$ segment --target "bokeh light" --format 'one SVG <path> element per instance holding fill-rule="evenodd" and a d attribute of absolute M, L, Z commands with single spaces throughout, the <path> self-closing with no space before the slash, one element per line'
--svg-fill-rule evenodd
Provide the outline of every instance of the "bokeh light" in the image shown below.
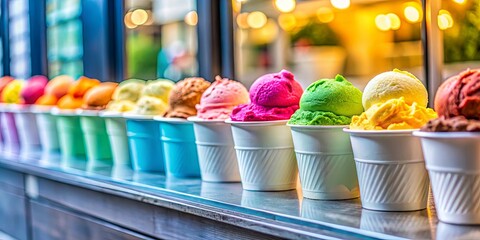
<path fill-rule="evenodd" d="M 386 31 L 390 30 L 391 26 L 392 26 L 390 18 L 386 15 L 382 14 L 378 14 L 375 19 L 375 23 L 377 28 L 382 31 Z"/>
<path fill-rule="evenodd" d="M 196 11 L 191 11 L 186 14 L 184 19 L 185 23 L 191 26 L 196 26 L 198 22 L 198 16 Z"/>
<path fill-rule="evenodd" d="M 142 9 L 137 9 L 133 11 L 130 17 L 133 24 L 138 25 L 142 25 L 147 22 L 148 18 L 148 14 L 146 10 Z"/>
<path fill-rule="evenodd" d="M 398 30 L 400 28 L 401 24 L 400 18 L 396 14 L 392 13 L 388 13 L 386 16 L 390 19 L 391 26 L 390 27 L 391 30 Z"/>
<path fill-rule="evenodd" d="M 248 29 L 249 27 L 248 22 L 247 24 L 247 20 L 249 13 L 245 12 L 246 13 L 241 13 L 237 16 L 236 21 L 236 22 L 239 27 L 239 28 L 244 29 Z"/>
<path fill-rule="evenodd" d="M 247 22 L 250 27 L 255 29 L 262 28 L 267 22 L 267 18 L 265 14 L 263 12 L 255 11 L 256 12 L 251 12 L 247 17 Z"/>
<path fill-rule="evenodd" d="M 278 18 L 278 22 L 280 27 L 286 31 L 290 31 L 294 29 L 296 26 L 296 22 L 297 24 L 296 17 L 292 14 L 288 13 L 286 14 L 281 14 Z"/>
<path fill-rule="evenodd" d="M 407 21 L 413 23 L 419 22 L 421 20 L 420 17 L 420 11 L 416 8 L 413 6 L 406 6 L 404 9 L 404 15 Z"/>
<path fill-rule="evenodd" d="M 440 10 L 439 13 L 437 20 L 438 20 L 438 26 L 441 30 L 445 30 L 450 28 L 453 27 L 454 22 L 452 17 L 450 13 L 446 10 Z"/>
<path fill-rule="evenodd" d="M 296 1 L 294 0 L 275 0 L 275 5 L 279 11 L 286 13 L 291 12 L 295 9 L 296 5 Z"/>
<path fill-rule="evenodd" d="M 333 7 L 337 8 L 338 9 L 345 9 L 349 7 L 350 5 L 350 0 L 330 0 L 331 3 Z"/>
<path fill-rule="evenodd" d="M 334 14 L 331 8 L 325 7 L 321 7 L 316 11 L 316 15 L 319 21 L 323 23 L 327 23 L 333 21 L 334 19 Z"/>

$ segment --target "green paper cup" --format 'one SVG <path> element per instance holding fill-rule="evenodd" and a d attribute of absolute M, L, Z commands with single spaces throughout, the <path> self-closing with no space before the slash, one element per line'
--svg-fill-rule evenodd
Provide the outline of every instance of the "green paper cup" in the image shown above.
<path fill-rule="evenodd" d="M 60 148 L 63 156 L 66 157 L 85 157 L 85 148 L 84 137 L 81 129 L 80 122 L 80 118 L 76 115 L 74 110 L 62 110 L 57 108 L 53 108 L 51 113 L 55 116 L 57 120 L 57 124 L 58 132 L 60 143 Z"/>
<path fill-rule="evenodd" d="M 108 165 L 112 165 L 112 155 L 109 138 L 107 132 L 106 127 L 105 120 L 98 115 L 99 111 L 77 110 L 77 115 L 80 117 L 81 129 L 85 138 L 85 144 L 88 163 L 89 167 L 96 167 Z"/>
<path fill-rule="evenodd" d="M 122 113 L 103 112 L 99 115 L 105 119 L 106 128 L 107 132 L 110 142 L 113 160 L 114 165 L 119 166 L 127 166 L 131 167 L 131 161 L 130 152 L 128 144 L 128 140 L 126 128 L 126 119 L 124 118 Z"/>

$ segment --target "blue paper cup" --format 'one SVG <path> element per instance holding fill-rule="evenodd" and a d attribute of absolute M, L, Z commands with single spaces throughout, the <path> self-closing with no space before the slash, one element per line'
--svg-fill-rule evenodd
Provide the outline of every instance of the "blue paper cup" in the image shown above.
<path fill-rule="evenodd" d="M 200 170 L 193 126 L 193 123 L 184 119 L 156 117 L 155 120 L 160 121 L 161 141 L 162 139 L 166 166 L 166 172 L 168 176 L 183 178 L 196 177 L 201 177 Z"/>
<path fill-rule="evenodd" d="M 133 115 L 129 114 L 125 116 L 127 120 L 126 124 L 127 133 L 132 159 L 133 169 L 137 171 L 154 172 L 165 172 L 164 162 L 161 139 L 160 140 L 159 122 L 152 120 L 154 119 L 150 116 Z"/>

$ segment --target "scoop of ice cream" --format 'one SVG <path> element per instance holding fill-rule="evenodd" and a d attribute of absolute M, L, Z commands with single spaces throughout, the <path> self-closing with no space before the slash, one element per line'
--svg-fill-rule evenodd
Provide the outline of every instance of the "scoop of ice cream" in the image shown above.
<path fill-rule="evenodd" d="M 299 103 L 303 90 L 300 84 L 294 79 L 294 75 L 288 71 L 283 70 L 279 73 L 267 74 L 257 79 L 250 88 L 250 95 L 251 103 L 240 105 L 233 109 L 231 116 L 231 119 L 235 121 L 259 121 L 282 120 L 288 120 L 294 112 L 299 108 Z"/>
<path fill-rule="evenodd" d="M 6 85 L 2 92 L 2 101 L 6 103 L 15 103 L 17 104 L 22 103 L 20 93 L 25 83 L 21 80 L 14 80 L 12 81 Z"/>
<path fill-rule="evenodd" d="M 57 106 L 61 109 L 74 109 L 82 107 L 83 103 L 83 98 L 86 92 L 92 88 L 100 84 L 100 81 L 96 79 L 92 79 L 85 77 L 80 77 L 78 80 L 71 84 L 67 94 L 58 100 Z"/>
<path fill-rule="evenodd" d="M 463 116 L 468 119 L 480 119 L 480 69 L 469 70 L 469 69 L 450 78 L 441 85 L 436 94 L 435 98 L 434 107 L 438 114 L 447 118 L 458 116 Z"/>
<path fill-rule="evenodd" d="M 84 76 L 82 76 L 69 87 L 68 94 L 75 98 L 83 98 L 83 97 L 87 91 L 91 89 L 93 87 L 100 84 L 100 81 L 96 79 L 89 78 Z"/>
<path fill-rule="evenodd" d="M 4 77 L 0 77 L 0 94 L 6 86 L 8 84 L 12 81 L 14 80 L 14 78 L 9 76 L 2 76 Z M 0 97 L 0 102 L 3 101 Z"/>
<path fill-rule="evenodd" d="M 427 107 L 428 99 L 427 91 L 422 82 L 409 72 L 394 69 L 393 71 L 385 72 L 378 75 L 368 82 L 364 90 L 362 101 L 365 110 L 378 103 L 383 103 L 391 99 L 404 97 L 406 103 L 411 105 L 415 102 L 420 106 Z"/>
<path fill-rule="evenodd" d="M 480 132 L 480 121 L 473 119 L 468 119 L 463 116 L 458 116 L 450 118 L 447 118 L 443 116 L 438 117 L 440 118 L 432 119 L 425 125 L 421 129 L 421 131 L 434 132 Z"/>
<path fill-rule="evenodd" d="M 166 79 L 158 79 L 156 80 L 152 80 L 147 82 L 141 94 L 141 96 L 149 96 L 158 98 L 162 99 L 165 103 L 168 103 L 169 95 L 175 84 L 175 83 L 170 80 Z"/>
<path fill-rule="evenodd" d="M 333 79 L 322 79 L 315 82 L 310 85 L 303 94 L 300 101 L 300 108 L 292 116 L 289 122 L 290 124 L 303 125 L 346 125 L 351 123 L 351 116 L 361 114 L 363 111 L 362 100 L 362 92 L 345 79 L 342 75 L 338 75 Z"/>
<path fill-rule="evenodd" d="M 52 95 L 56 97 L 58 99 L 62 97 L 67 94 L 70 87 L 74 80 L 71 76 L 61 75 L 54 78 L 49 81 L 45 88 L 45 95 Z"/>
<path fill-rule="evenodd" d="M 200 100 L 200 103 L 196 105 L 197 113 L 197 117 L 204 119 L 216 119 L 221 120 L 228 119 L 234 107 L 241 104 L 248 104 L 250 101 L 249 94 L 246 88 L 239 82 L 227 79 L 227 78 L 222 79 L 220 76 L 217 76 L 215 81 L 203 94 Z"/>
<path fill-rule="evenodd" d="M 44 91 L 47 84 L 48 80 L 45 76 L 38 75 L 36 76 L 31 77 L 22 89 L 20 94 L 25 104 L 34 104 L 43 94 L 44 96 Z"/>
<path fill-rule="evenodd" d="M 44 95 L 37 99 L 37 102 L 36 100 L 35 104 L 40 105 L 48 105 L 52 106 L 57 104 L 58 100 L 58 98 L 54 95 Z"/>
<path fill-rule="evenodd" d="M 136 103 L 128 100 L 118 100 L 116 101 L 110 101 L 107 106 L 106 108 L 108 111 L 117 112 L 129 112 L 134 110 L 136 106 Z"/>
<path fill-rule="evenodd" d="M 205 91 L 211 84 L 203 78 L 195 77 L 193 78 L 187 78 L 183 80 L 176 83 L 170 94 L 169 101 L 170 106 L 168 111 L 165 116 L 175 118 L 187 118 L 196 115 L 197 111 L 195 107 L 200 101 L 202 95 Z"/>
<path fill-rule="evenodd" d="M 383 103 L 378 103 L 372 106 L 359 116 L 353 116 L 352 121 L 350 125 L 350 129 L 363 130 L 387 130 L 410 129 L 417 129 L 421 127 L 430 120 L 437 117 L 437 114 L 432 109 L 422 106 L 416 102 L 411 105 L 407 103 L 403 97 L 391 99 Z"/>
<path fill-rule="evenodd" d="M 57 103 L 57 107 L 60 109 L 75 109 L 80 108 L 83 104 L 83 99 L 81 98 L 74 98 L 74 97 L 70 95 L 66 95 L 59 99 Z"/>
<path fill-rule="evenodd" d="M 135 112 L 136 114 L 145 115 L 164 115 L 168 108 L 167 102 L 166 104 L 162 99 L 150 96 L 142 96 L 138 101 L 136 104 Z"/>
<path fill-rule="evenodd" d="M 118 85 L 118 83 L 110 82 L 103 82 L 87 91 L 83 98 L 84 103 L 83 104 L 82 108 L 84 109 L 97 110 L 101 110 L 105 109 L 107 105 L 111 100 L 113 94 Z"/>
<path fill-rule="evenodd" d="M 145 81 L 141 80 L 133 79 L 122 81 L 116 89 L 112 97 L 113 100 L 119 100 L 117 101 L 127 100 L 132 102 L 136 102 L 139 98 L 143 89 L 145 86 Z"/>

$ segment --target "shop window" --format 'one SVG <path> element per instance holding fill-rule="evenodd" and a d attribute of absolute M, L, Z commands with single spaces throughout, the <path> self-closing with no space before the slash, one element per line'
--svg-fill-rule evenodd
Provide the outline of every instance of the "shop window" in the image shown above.
<path fill-rule="evenodd" d="M 81 0 L 47 0 L 46 5 L 47 46 L 48 69 L 50 78 L 64 74 L 76 77 L 83 75 L 83 51 L 82 28 L 81 13 L 82 11 Z"/>
<path fill-rule="evenodd" d="M 10 54 L 10 63 L 11 75 L 17 78 L 23 79 L 27 79 L 31 74 L 30 45 L 30 35 L 29 12 L 28 0 L 11 0 L 8 2 L 9 20 L 9 32 Z"/>
<path fill-rule="evenodd" d="M 197 53 L 197 32 L 196 28 L 197 20 L 196 5 L 194 0 L 180 0 L 176 1 L 160 0 L 144 0 L 140 1 L 132 0 L 125 0 L 125 8 L 124 21 L 126 32 L 126 39 L 125 43 L 126 53 L 126 63 L 127 69 L 126 78 L 134 78 L 147 79 L 166 78 L 171 79 L 176 81 L 189 76 L 194 76 L 198 74 L 198 65 L 196 57 Z"/>
<path fill-rule="evenodd" d="M 291 70 L 304 87 L 321 78 L 331 78 L 338 74 L 342 74 L 355 85 L 362 89 L 371 78 L 379 73 L 397 68 L 409 71 L 424 81 L 423 54 L 421 36 L 421 23 L 423 16 L 420 1 L 412 0 L 366 1 L 334 0 L 299 1 L 291 0 L 234 0 L 233 4 L 236 78 L 249 86 L 258 76 L 270 72 L 277 72 L 283 68 Z"/>

